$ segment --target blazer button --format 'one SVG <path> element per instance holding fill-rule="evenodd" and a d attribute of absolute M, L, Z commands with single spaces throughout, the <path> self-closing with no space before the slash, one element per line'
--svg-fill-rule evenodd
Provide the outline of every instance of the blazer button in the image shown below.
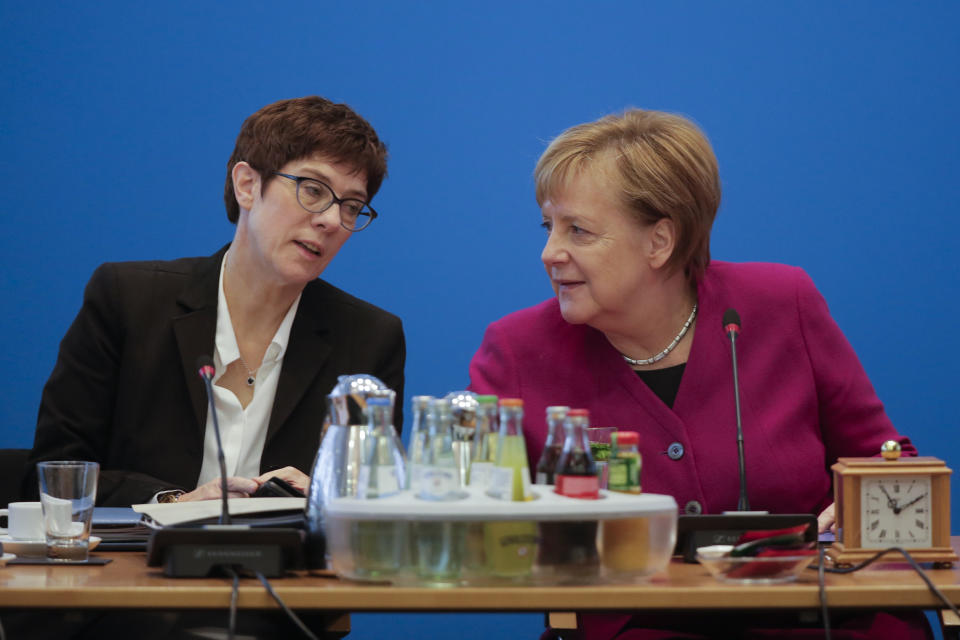
<path fill-rule="evenodd" d="M 684 448 L 682 444 L 678 442 L 674 442 L 669 445 L 667 452 L 669 458 L 675 461 L 679 460 L 683 457 L 684 453 Z"/>
<path fill-rule="evenodd" d="M 687 502 L 684 508 L 684 513 L 691 515 L 698 515 L 702 513 L 702 507 L 701 503 L 695 500 L 692 500 Z"/>

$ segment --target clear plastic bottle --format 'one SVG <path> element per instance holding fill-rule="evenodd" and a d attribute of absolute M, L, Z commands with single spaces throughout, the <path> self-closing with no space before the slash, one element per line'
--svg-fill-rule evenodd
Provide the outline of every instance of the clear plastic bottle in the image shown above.
<path fill-rule="evenodd" d="M 547 436 L 543 451 L 536 468 L 536 484 L 545 485 L 553 485 L 556 468 L 565 439 L 564 423 L 569 407 L 563 406 L 551 406 L 546 409 Z"/>
<path fill-rule="evenodd" d="M 497 406 L 498 398 L 494 395 L 478 395 L 476 411 L 476 431 L 474 437 L 473 453 L 468 480 L 470 486 L 479 487 L 484 490 L 488 487 L 496 459 L 498 431 Z"/>

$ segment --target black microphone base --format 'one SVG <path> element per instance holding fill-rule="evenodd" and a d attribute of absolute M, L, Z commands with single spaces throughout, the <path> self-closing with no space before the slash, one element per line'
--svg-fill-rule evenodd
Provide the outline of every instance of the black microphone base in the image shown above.
<path fill-rule="evenodd" d="M 816 541 L 818 529 L 816 516 L 809 514 L 771 514 L 764 512 L 729 512 L 722 515 L 681 515 L 678 519 L 677 542 L 673 555 L 682 555 L 685 562 L 696 563 L 696 550 L 702 546 L 736 544 L 739 537 L 746 531 L 790 528 L 804 523 L 808 526 L 804 537 L 807 542 Z"/>
<path fill-rule="evenodd" d="M 287 571 L 303 567 L 303 543 L 301 530 L 286 528 L 251 528 L 240 526 L 235 528 L 229 525 L 198 528 L 163 528 L 152 533 L 148 546 L 147 555 L 147 566 L 163 566 L 164 575 L 171 577 L 203 577 L 224 572 L 223 567 L 229 567 L 236 571 L 260 572 L 267 577 L 280 577 Z"/>

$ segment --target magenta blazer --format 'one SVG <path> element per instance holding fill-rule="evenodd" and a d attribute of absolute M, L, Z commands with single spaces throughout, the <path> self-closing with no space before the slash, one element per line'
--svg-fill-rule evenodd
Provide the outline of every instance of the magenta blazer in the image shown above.
<path fill-rule="evenodd" d="M 538 460 L 546 435 L 545 408 L 551 404 L 590 409 L 592 425 L 637 431 L 642 459 L 641 484 L 645 492 L 673 495 L 682 511 L 712 513 L 736 509 L 739 493 L 735 408 L 730 345 L 721 323 L 726 308 L 738 310 L 743 328 L 737 343 L 748 492 L 751 508 L 773 512 L 818 514 L 832 502 L 832 475 L 829 468 L 839 456 L 874 456 L 887 439 L 899 440 L 906 455 L 917 455 L 914 447 L 896 432 L 851 346 L 829 314 L 826 303 L 804 270 L 776 264 L 712 262 L 697 287 L 699 308 L 692 348 L 672 410 L 663 404 L 597 330 L 563 321 L 556 298 L 514 313 L 490 325 L 470 366 L 471 390 L 525 401 L 525 436 L 531 466 Z M 624 640 L 675 637 L 673 628 L 710 634 L 710 621 L 688 616 L 642 616 L 596 614 L 579 616 L 585 640 L 605 640 L 616 635 Z M 924 616 L 877 614 L 835 621 L 834 638 L 926 638 Z M 777 624 L 769 637 L 808 637 Z"/>
<path fill-rule="evenodd" d="M 737 344 L 748 491 L 751 508 L 776 512 L 817 514 L 832 502 L 830 465 L 840 456 L 874 456 L 885 440 L 898 439 L 907 455 L 917 455 L 913 446 L 895 430 L 853 350 L 830 315 L 826 303 L 806 273 L 799 268 L 763 263 L 736 264 L 712 261 L 697 288 L 699 308 L 692 348 L 672 411 L 655 396 L 598 330 L 564 322 L 556 298 L 511 314 L 490 325 L 470 366 L 471 390 L 506 397 L 519 397 L 525 401 L 525 436 L 531 466 L 538 460 L 546 435 L 545 408 L 551 404 L 590 409 L 592 424 L 638 432 L 642 459 L 641 483 L 644 491 L 675 496 L 681 511 L 713 513 L 736 509 L 739 492 L 735 411 L 730 344 L 721 324 L 725 309 L 736 308 L 743 322 Z"/>

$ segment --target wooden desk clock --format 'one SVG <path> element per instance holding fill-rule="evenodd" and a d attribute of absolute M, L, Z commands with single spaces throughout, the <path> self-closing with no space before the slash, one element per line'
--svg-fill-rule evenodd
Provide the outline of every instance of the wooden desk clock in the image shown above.
<path fill-rule="evenodd" d="M 941 566 L 950 566 L 959 559 L 950 544 L 950 476 L 952 472 L 943 461 L 933 457 L 900 457 L 900 444 L 894 441 L 888 441 L 883 444 L 880 458 L 840 458 L 833 466 L 837 529 L 836 542 L 825 551 L 839 565 L 850 565 L 870 558 L 879 550 L 895 546 L 904 547 L 918 562 L 934 562 Z"/>

